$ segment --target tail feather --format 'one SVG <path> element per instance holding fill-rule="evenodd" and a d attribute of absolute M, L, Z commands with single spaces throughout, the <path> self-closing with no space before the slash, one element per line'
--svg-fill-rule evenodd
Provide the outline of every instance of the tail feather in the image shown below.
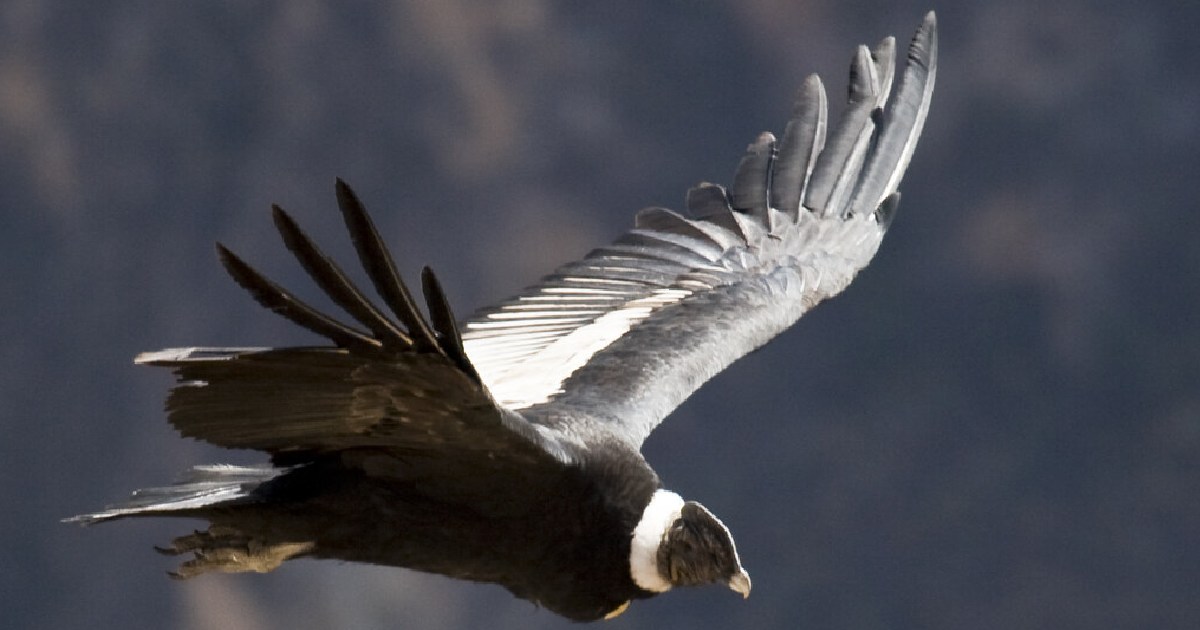
<path fill-rule="evenodd" d="M 191 511 L 216 505 L 233 503 L 248 498 L 257 487 L 281 474 L 284 470 L 269 466 L 241 466 L 217 464 L 193 467 L 181 480 L 170 486 L 148 488 L 135 491 L 127 502 L 109 506 L 103 511 L 75 516 L 62 520 L 87 525 L 123 517 L 154 515 L 184 515 Z"/>

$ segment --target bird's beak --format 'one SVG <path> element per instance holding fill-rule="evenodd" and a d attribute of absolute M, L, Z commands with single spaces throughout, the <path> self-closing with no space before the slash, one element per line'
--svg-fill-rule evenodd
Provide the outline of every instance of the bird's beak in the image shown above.
<path fill-rule="evenodd" d="M 748 598 L 751 588 L 751 581 L 749 575 L 744 569 L 740 569 L 738 573 L 729 580 L 728 585 L 732 590 L 740 594 L 745 598 Z"/>

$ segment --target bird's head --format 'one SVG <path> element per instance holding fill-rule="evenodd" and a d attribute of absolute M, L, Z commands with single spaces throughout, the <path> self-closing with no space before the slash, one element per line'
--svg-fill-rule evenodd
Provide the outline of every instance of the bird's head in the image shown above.
<path fill-rule="evenodd" d="M 659 489 L 654 495 L 633 535 L 631 554 L 631 574 L 638 586 L 651 592 L 663 592 L 675 586 L 690 586 L 721 583 L 748 598 L 751 586 L 750 578 L 740 563 L 731 534 L 722 522 L 700 504 L 692 501 L 685 502 L 675 493 Z"/>

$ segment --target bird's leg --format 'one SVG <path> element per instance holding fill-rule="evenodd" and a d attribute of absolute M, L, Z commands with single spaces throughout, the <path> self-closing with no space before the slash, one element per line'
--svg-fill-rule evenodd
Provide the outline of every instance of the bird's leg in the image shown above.
<path fill-rule="evenodd" d="M 286 542 L 270 544 L 259 538 L 249 536 L 234 528 L 215 526 L 206 531 L 196 531 L 189 535 L 178 537 L 167 547 L 154 547 L 161 554 L 174 556 L 192 552 L 195 557 L 182 563 L 177 570 L 169 573 L 172 578 L 185 579 L 210 572 L 234 573 L 239 572 L 269 572 L 290 558 L 311 551 L 315 545 L 311 542 Z"/>

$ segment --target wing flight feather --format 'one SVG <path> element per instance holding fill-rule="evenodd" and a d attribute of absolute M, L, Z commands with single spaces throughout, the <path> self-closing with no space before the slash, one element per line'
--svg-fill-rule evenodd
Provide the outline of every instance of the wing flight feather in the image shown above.
<path fill-rule="evenodd" d="M 897 90 L 892 94 L 896 43 L 889 37 L 871 50 L 861 46 L 852 63 L 848 110 L 826 143 L 826 92 L 815 75 L 805 82 L 781 139 L 762 133 L 741 158 L 730 194 L 718 185 L 703 183 L 688 192 L 687 202 L 692 218 L 658 207 L 639 212 L 635 228 L 611 244 L 563 267 L 509 300 L 475 313 L 463 327 L 463 347 L 496 400 L 533 420 L 566 432 L 586 432 L 584 425 L 606 430 L 637 446 L 672 409 L 717 372 L 787 328 L 816 303 L 840 292 L 873 257 L 900 198 L 896 191 L 928 109 L 936 67 L 936 20 L 931 12 L 916 32 Z"/>
<path fill-rule="evenodd" d="M 337 181 L 337 199 L 360 262 L 390 314 L 377 307 L 280 207 L 273 214 L 284 242 L 322 291 L 367 330 L 352 327 L 311 307 L 218 244 L 219 257 L 230 275 L 261 304 L 335 344 L 313 348 L 178 348 L 140 355 L 136 362 L 171 367 L 180 379 L 168 399 L 169 420 L 185 435 L 228 447 L 265 450 L 280 464 L 299 461 L 310 454 L 362 446 L 402 452 L 479 455 L 475 461 L 573 461 L 574 448 L 603 431 L 637 447 L 663 418 L 714 374 L 788 327 L 817 302 L 840 292 L 873 257 L 899 201 L 898 186 L 924 124 L 936 74 L 936 23 L 931 12 L 916 33 L 893 95 L 895 40 L 885 39 L 872 51 L 860 47 L 853 58 L 848 112 L 827 139 L 826 93 L 818 77 L 806 79 L 781 138 L 765 132 L 752 143 L 738 165 L 731 190 L 705 182 L 688 191 L 686 203 L 692 217 L 657 207 L 641 211 L 632 230 L 504 302 L 478 312 L 459 327 L 436 277 L 426 268 L 421 281 L 429 318 L 421 313 L 361 202 L 343 182 Z"/>
<path fill-rule="evenodd" d="M 421 277 L 430 318 L 422 317 L 364 208 L 347 186 L 338 181 L 338 198 L 354 244 L 369 277 L 397 319 L 391 319 L 362 293 L 332 259 L 325 255 L 285 211 L 275 206 L 272 213 L 283 240 L 324 294 L 370 331 L 360 331 L 318 311 L 268 279 L 220 244 L 217 248 L 226 270 L 261 304 L 336 344 L 332 347 L 266 348 L 177 348 L 138 355 L 135 362 L 172 368 L 180 381 L 167 398 L 168 419 L 184 435 L 229 448 L 257 449 L 271 453 L 276 463 L 293 464 L 319 453 L 362 447 L 381 448 L 400 453 L 426 453 L 452 451 L 478 463 L 571 461 L 570 450 L 543 429 L 495 403 L 465 354 L 455 319 L 436 277 L 427 267 Z"/>

